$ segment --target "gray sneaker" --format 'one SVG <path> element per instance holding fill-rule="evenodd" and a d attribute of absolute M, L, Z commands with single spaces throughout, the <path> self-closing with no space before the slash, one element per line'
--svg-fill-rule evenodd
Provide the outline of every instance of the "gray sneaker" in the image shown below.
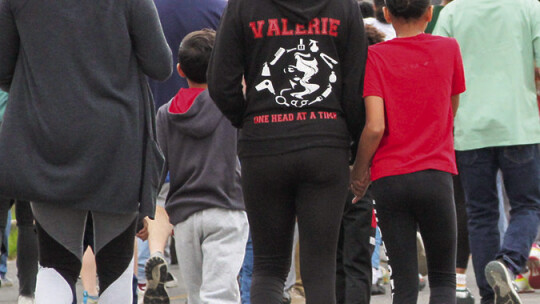
<path fill-rule="evenodd" d="M 143 304 L 169 304 L 170 302 L 168 295 L 165 289 L 165 283 L 167 279 L 167 263 L 160 255 L 156 255 L 149 258 L 145 266 L 145 273 L 147 280 L 147 285 L 143 300 Z"/>
<path fill-rule="evenodd" d="M 486 278 L 489 284 L 492 288 L 495 295 L 494 304 L 522 304 L 521 300 L 513 285 L 513 272 L 512 274 L 503 262 L 495 260 L 497 261 L 492 261 L 486 266 L 485 271 Z"/>

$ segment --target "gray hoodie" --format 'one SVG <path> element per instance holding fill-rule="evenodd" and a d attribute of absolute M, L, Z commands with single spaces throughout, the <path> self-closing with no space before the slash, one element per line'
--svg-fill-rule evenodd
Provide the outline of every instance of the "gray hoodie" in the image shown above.
<path fill-rule="evenodd" d="M 157 138 L 166 160 L 165 171 L 170 171 L 170 190 L 167 196 L 166 207 L 171 223 L 175 225 L 183 221 L 196 212 L 210 208 L 220 208 L 236 210 L 245 210 L 240 183 L 240 166 L 237 156 L 237 131 L 223 115 L 211 99 L 207 89 L 197 96 L 189 109 L 183 114 L 171 113 L 170 108 L 180 94 L 159 109 L 157 116 Z"/>

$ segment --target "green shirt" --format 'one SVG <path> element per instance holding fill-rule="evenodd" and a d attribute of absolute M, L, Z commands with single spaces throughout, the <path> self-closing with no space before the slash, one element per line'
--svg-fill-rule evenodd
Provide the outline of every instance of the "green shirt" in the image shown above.
<path fill-rule="evenodd" d="M 431 34 L 432 33 L 434 29 L 441 11 L 444 7 L 445 6 L 440 5 L 436 5 L 434 6 L 433 7 L 433 14 L 432 19 L 428 24 L 426 30 L 423 32 Z"/>
<path fill-rule="evenodd" d="M 3 117 L 7 103 L 8 95 L 9 94 L 1 90 L 0 91 L 0 123 L 3 119 Z"/>
<path fill-rule="evenodd" d="M 446 6 L 439 17 L 433 34 L 456 38 L 460 45 L 464 64 L 467 90 L 461 97 L 459 108 L 455 120 L 455 150 L 469 150 L 487 147 L 531 144 L 540 143 L 540 118 L 534 79 L 534 69 L 535 61 L 540 66 L 540 3 L 536 0 L 456 0 Z"/>

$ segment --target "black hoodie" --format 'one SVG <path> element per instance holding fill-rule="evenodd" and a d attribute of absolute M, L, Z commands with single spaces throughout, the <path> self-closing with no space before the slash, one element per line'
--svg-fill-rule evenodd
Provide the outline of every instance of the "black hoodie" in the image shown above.
<path fill-rule="evenodd" d="M 210 94 L 217 105 L 234 126 L 241 128 L 239 152 L 242 157 L 283 153 L 317 146 L 347 148 L 352 140 L 357 140 L 364 122 L 362 91 L 364 69 L 367 53 L 367 45 L 360 13 L 355 0 L 230 0 L 221 21 L 208 71 L 208 82 Z M 246 98 L 242 91 L 242 76 L 246 81 Z"/>

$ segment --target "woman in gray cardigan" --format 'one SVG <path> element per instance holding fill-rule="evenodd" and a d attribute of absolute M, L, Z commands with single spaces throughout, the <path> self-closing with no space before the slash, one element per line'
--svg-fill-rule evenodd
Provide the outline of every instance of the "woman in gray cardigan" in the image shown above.
<path fill-rule="evenodd" d="M 11 94 L 0 133 L 0 196 L 32 201 L 38 229 L 41 268 L 38 274 L 35 303 L 72 303 L 82 255 L 82 237 L 88 212 L 92 212 L 94 222 L 95 246 L 101 296 L 100 303 L 131 303 L 131 292 L 133 243 L 138 211 L 151 216 L 153 211 L 152 198 L 160 165 L 161 156 L 154 142 L 152 101 L 147 89 L 146 76 L 160 80 L 168 78 L 172 71 L 172 57 L 162 32 L 153 0 L 109 0 L 91 1 L 69 0 L 43 1 L 0 0 L 0 88 Z"/>

